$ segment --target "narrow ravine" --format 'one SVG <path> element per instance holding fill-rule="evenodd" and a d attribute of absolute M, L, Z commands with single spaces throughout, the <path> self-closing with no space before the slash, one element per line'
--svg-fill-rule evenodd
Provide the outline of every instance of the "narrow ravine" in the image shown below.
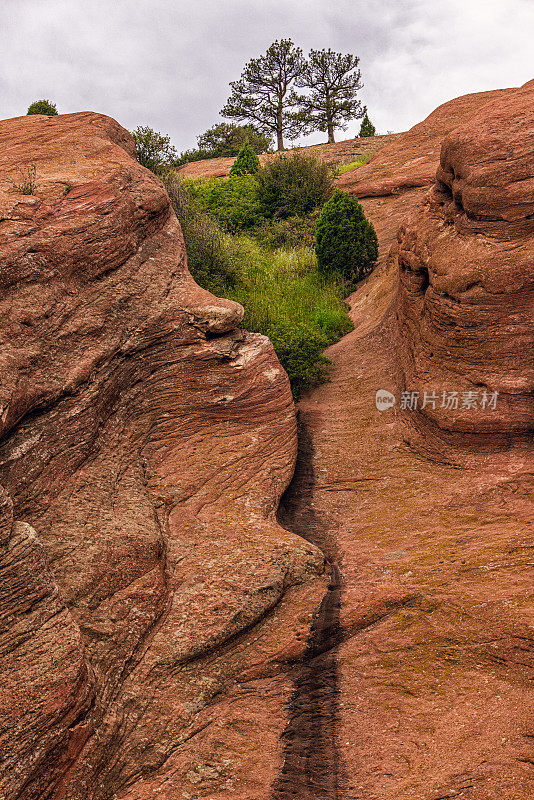
<path fill-rule="evenodd" d="M 273 788 L 272 800 L 291 798 L 301 800 L 337 800 L 339 792 L 340 767 L 336 736 L 337 726 L 339 687 L 337 649 L 340 639 L 340 607 L 343 581 L 336 550 L 336 544 L 326 524 L 314 511 L 312 504 L 314 480 L 312 439 L 305 427 L 299 424 L 299 451 L 294 478 L 282 498 L 278 516 L 280 524 L 321 548 L 330 567 L 330 583 L 313 622 L 304 656 L 295 669 L 294 688 L 289 707 L 289 719 L 282 736 L 283 766 Z"/>

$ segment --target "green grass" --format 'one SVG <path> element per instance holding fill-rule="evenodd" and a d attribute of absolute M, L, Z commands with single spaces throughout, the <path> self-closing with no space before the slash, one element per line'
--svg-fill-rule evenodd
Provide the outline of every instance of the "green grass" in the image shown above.
<path fill-rule="evenodd" d="M 330 362 L 322 354 L 323 350 L 353 328 L 343 296 L 349 292 L 342 282 L 325 278 L 319 274 L 314 250 L 306 247 L 272 250 L 264 248 L 249 237 L 241 236 L 239 244 L 247 254 L 247 266 L 241 271 L 241 280 L 229 293 L 229 297 L 241 303 L 245 309 L 243 325 L 247 330 L 263 333 L 270 339 L 278 356 L 290 379 L 295 399 L 308 389 L 328 379 Z"/>
<path fill-rule="evenodd" d="M 372 155 L 362 156 L 361 158 L 346 164 L 338 166 L 336 173 L 338 176 L 342 175 L 359 167 L 367 163 L 370 159 Z"/>
<path fill-rule="evenodd" d="M 181 224 L 186 246 L 190 271 L 200 285 L 217 295 L 235 300 L 245 307 L 243 326 L 246 330 L 261 333 L 269 337 L 281 363 L 288 374 L 295 400 L 305 391 L 328 379 L 330 362 L 322 354 L 324 349 L 353 328 L 348 313 L 348 307 L 344 299 L 351 289 L 340 277 L 320 275 L 314 250 L 307 246 L 273 248 L 244 233 L 233 235 L 225 231 L 215 219 L 207 213 L 174 177 L 166 181 L 168 191 Z"/>

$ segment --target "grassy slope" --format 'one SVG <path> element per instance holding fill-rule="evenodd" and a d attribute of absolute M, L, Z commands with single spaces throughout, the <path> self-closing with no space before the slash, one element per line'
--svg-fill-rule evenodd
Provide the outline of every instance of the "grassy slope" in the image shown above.
<path fill-rule="evenodd" d="M 262 245 L 252 235 L 231 235 L 224 232 L 219 223 L 208 213 L 201 191 L 188 194 L 187 185 L 194 181 L 227 176 L 235 158 L 222 158 L 195 162 L 186 165 L 177 171 L 179 180 L 183 183 L 181 191 L 175 178 L 169 176 L 167 186 L 184 233 L 191 272 L 199 284 L 214 293 L 240 302 L 245 308 L 243 328 L 269 336 L 281 362 L 289 376 L 295 398 L 305 391 L 328 379 L 330 362 L 321 353 L 353 328 L 344 299 L 352 288 L 335 276 L 326 276 L 319 274 L 314 249 L 305 246 L 274 248 Z M 359 168 L 384 146 L 402 134 L 390 134 L 298 149 L 314 156 L 336 167 L 339 175 Z M 259 156 L 264 163 L 275 154 Z M 198 209 L 199 198 L 204 209 Z"/>

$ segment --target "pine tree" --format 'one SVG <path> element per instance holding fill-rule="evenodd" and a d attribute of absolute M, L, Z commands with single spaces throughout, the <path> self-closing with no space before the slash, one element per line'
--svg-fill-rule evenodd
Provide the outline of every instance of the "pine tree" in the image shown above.
<path fill-rule="evenodd" d="M 376 129 L 369 119 L 366 107 L 364 107 L 365 116 L 362 121 L 359 136 L 362 137 L 370 137 L 376 135 Z"/>
<path fill-rule="evenodd" d="M 316 50 L 312 49 L 301 73 L 296 80 L 296 86 L 311 90 L 308 94 L 292 94 L 292 102 L 301 106 L 297 117 L 306 127 L 307 132 L 317 129 L 328 133 L 328 143 L 334 143 L 334 130 L 338 128 L 345 130 L 349 120 L 363 116 L 363 111 L 360 101 L 356 99 L 356 93 L 362 87 L 360 71 L 358 69 L 359 58 L 353 55 L 334 52 L 330 49 Z"/>
<path fill-rule="evenodd" d="M 290 139 L 296 139 L 303 130 L 303 123 L 296 118 L 292 104 L 291 88 L 294 81 L 300 74 L 304 66 L 302 50 L 294 45 L 290 38 L 274 42 L 262 56 L 251 60 L 247 63 L 239 80 L 231 83 L 232 93 L 220 114 L 225 117 L 251 122 L 264 133 L 276 135 L 278 151 L 284 149 L 284 136 Z"/>
<path fill-rule="evenodd" d="M 254 152 L 248 141 L 247 140 L 239 152 L 230 170 L 230 176 L 252 174 L 258 171 L 260 167 L 260 162 L 258 157 Z"/>

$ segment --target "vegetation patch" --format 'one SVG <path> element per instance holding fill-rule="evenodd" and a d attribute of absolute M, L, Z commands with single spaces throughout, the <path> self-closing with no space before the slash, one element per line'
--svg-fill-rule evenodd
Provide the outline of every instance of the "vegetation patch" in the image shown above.
<path fill-rule="evenodd" d="M 297 153 L 292 153 L 277 158 L 260 168 L 254 174 L 236 175 L 231 173 L 228 179 L 215 178 L 207 179 L 187 179 L 182 183 L 190 201 L 196 203 L 198 208 L 216 219 L 225 230 L 233 234 L 245 232 L 251 235 L 261 244 L 272 248 L 281 247 L 315 246 L 315 228 L 320 209 L 333 190 L 333 174 L 331 168 L 313 157 Z"/>
<path fill-rule="evenodd" d="M 361 157 L 357 159 L 346 164 L 341 165 L 337 167 L 336 174 L 338 175 L 342 175 L 359 167 L 365 164 L 369 161 L 372 156 L 370 154 Z"/>
<path fill-rule="evenodd" d="M 333 172 L 329 166 L 312 156 L 295 151 L 272 159 L 257 172 L 258 197 L 264 216 L 273 219 L 286 219 L 292 216 L 305 216 L 321 206 L 333 192 Z"/>
<path fill-rule="evenodd" d="M 29 107 L 27 111 L 27 115 L 43 115 L 52 116 L 59 115 L 55 104 L 46 99 L 41 99 L 43 100 L 34 101 Z"/>
<path fill-rule="evenodd" d="M 304 391 L 328 379 L 329 360 L 322 355 L 324 349 L 352 329 L 345 297 L 351 289 L 342 276 L 320 274 L 313 248 L 304 246 L 274 248 L 247 233 L 231 234 L 199 203 L 198 187 L 192 190 L 192 182 L 182 185 L 176 176 L 168 175 L 164 181 L 182 227 L 187 250 L 190 271 L 197 282 L 211 292 L 240 302 L 245 308 L 244 328 L 267 335 L 290 379 L 295 400 Z"/>
<path fill-rule="evenodd" d="M 154 130 L 148 126 L 138 126 L 132 133 L 135 142 L 138 161 L 145 167 L 160 176 L 173 167 L 177 159 L 177 153 L 168 135 L 164 135 Z"/>
<path fill-rule="evenodd" d="M 230 170 L 230 176 L 240 176 L 257 173 L 260 168 L 260 162 L 258 157 L 248 142 L 247 140 L 240 150 Z"/>
<path fill-rule="evenodd" d="M 36 164 L 31 164 L 25 168 L 17 167 L 22 179 L 20 183 L 18 183 L 9 177 L 8 179 L 13 186 L 13 190 L 24 195 L 36 195 Z"/>
<path fill-rule="evenodd" d="M 261 224 L 264 218 L 262 214 L 257 191 L 257 184 L 255 178 L 250 175 L 233 175 L 224 180 L 218 178 L 189 180 L 185 180 L 182 185 L 190 203 L 194 204 L 198 209 L 214 217 L 221 226 L 230 233 L 235 233 L 247 230 Z"/>

